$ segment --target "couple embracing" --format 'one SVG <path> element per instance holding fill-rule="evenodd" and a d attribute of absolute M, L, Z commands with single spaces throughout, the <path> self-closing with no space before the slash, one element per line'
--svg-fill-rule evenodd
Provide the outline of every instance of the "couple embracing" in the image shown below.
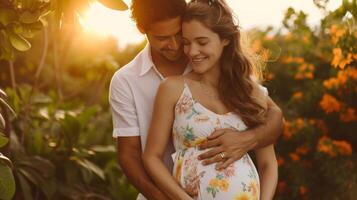
<path fill-rule="evenodd" d="M 186 4 L 185 0 L 133 0 L 131 8 L 132 16 L 141 32 L 147 36 L 148 44 L 130 63 L 120 69 L 114 74 L 110 87 L 109 97 L 113 119 L 113 135 L 117 140 L 118 159 L 121 167 L 128 179 L 140 192 L 138 199 L 166 199 L 183 200 L 198 199 L 207 200 L 254 199 L 269 200 L 273 198 L 278 178 L 277 163 L 273 144 L 281 133 L 282 127 L 282 112 L 268 95 L 267 89 L 259 84 L 257 75 L 258 71 L 254 57 L 249 55 L 241 42 L 240 28 L 236 23 L 231 10 L 224 0 L 195 0 Z M 255 153 L 257 168 L 249 156 L 248 151 Z"/>

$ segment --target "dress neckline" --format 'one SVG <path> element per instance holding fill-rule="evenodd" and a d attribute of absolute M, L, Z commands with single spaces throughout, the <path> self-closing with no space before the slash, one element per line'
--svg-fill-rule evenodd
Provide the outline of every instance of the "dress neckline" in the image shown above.
<path fill-rule="evenodd" d="M 194 98 L 190 89 L 184 77 L 184 87 L 187 89 L 191 99 L 193 100 L 194 104 L 196 104 L 206 111 L 212 114 L 219 116 L 229 116 L 234 113 L 232 112 L 234 111 L 230 111 L 222 114 L 218 113 L 215 112 L 209 109 Z"/>

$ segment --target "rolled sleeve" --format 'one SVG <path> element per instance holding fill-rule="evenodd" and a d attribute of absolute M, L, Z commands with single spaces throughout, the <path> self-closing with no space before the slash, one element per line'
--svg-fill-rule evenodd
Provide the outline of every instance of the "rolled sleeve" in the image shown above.
<path fill-rule="evenodd" d="M 113 127 L 113 137 L 138 136 L 140 135 L 139 129 L 137 112 L 134 99 L 133 94 L 129 85 L 127 81 L 123 75 L 116 73 L 113 77 L 110 85 L 109 94 L 109 101 L 112 115 Z"/>
<path fill-rule="evenodd" d="M 265 87 L 259 84 L 259 87 L 261 91 L 262 91 L 265 96 L 268 96 L 269 94 L 268 89 Z"/>

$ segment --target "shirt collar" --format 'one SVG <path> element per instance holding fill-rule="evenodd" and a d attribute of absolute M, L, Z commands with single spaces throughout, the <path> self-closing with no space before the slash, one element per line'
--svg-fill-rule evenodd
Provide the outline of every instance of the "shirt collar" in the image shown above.
<path fill-rule="evenodd" d="M 142 76 L 146 74 L 151 68 L 155 68 L 155 66 L 152 59 L 151 53 L 151 49 L 149 43 L 147 43 L 147 44 L 143 50 L 141 55 L 142 57 L 142 63 L 141 67 L 140 76 Z M 188 64 L 184 71 L 184 75 L 192 71 L 192 67 L 191 64 Z M 157 71 L 156 69 L 155 71 Z M 158 71 L 157 73 L 159 73 Z"/>
<path fill-rule="evenodd" d="M 151 49 L 149 43 L 147 43 L 147 44 L 143 50 L 142 53 L 142 64 L 140 74 L 140 76 L 142 76 L 148 72 L 153 66 L 154 68 L 154 65 L 151 54 Z"/>

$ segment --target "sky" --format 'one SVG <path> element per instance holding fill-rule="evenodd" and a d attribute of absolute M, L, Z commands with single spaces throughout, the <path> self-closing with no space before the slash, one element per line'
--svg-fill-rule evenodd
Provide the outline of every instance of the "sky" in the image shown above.
<path fill-rule="evenodd" d="M 307 22 L 311 25 L 318 24 L 323 15 L 319 9 L 314 5 L 313 0 L 226 0 L 233 10 L 238 18 L 241 27 L 246 30 L 255 27 L 260 27 L 262 28 L 270 25 L 278 28 L 281 24 L 284 14 L 288 7 L 293 7 L 297 12 L 301 10 L 308 14 Z M 108 9 L 96 2 L 88 11 L 84 18 L 82 19 L 82 23 L 86 30 L 89 31 L 94 32 L 99 35 L 104 36 L 112 35 L 118 39 L 118 44 L 119 48 L 123 48 L 128 44 L 138 43 L 146 38 L 138 31 L 134 23 L 130 18 L 130 10 L 124 11 L 117 11 Z M 342 4 L 342 0 L 330 0 L 328 6 L 329 10 L 334 10 Z M 131 0 L 123 0 L 127 5 L 131 5 Z"/>

